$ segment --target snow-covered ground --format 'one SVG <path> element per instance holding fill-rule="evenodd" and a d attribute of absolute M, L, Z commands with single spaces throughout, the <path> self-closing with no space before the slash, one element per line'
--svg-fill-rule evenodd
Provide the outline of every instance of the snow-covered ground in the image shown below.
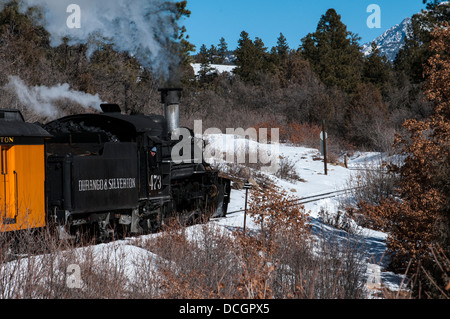
<path fill-rule="evenodd" d="M 277 146 L 278 157 L 286 158 L 295 164 L 295 170 L 303 181 L 288 181 L 270 176 L 277 186 L 285 190 L 288 194 L 300 198 L 330 192 L 347 188 L 350 176 L 359 172 L 337 165 L 328 165 L 328 175 L 324 175 L 324 166 L 323 161 L 317 159 L 320 154 L 318 150 L 309 148 L 291 146 L 282 144 Z M 367 266 L 367 278 L 377 278 L 378 274 L 382 284 L 393 291 L 399 290 L 404 276 L 382 270 L 388 263 L 385 257 L 386 247 L 385 241 L 387 235 L 381 232 L 359 227 L 355 225 L 365 252 L 364 257 Z M 121 261 L 125 260 L 126 272 L 130 279 L 134 278 L 137 271 L 134 267 L 137 258 L 158 258 L 150 252 L 135 245 L 136 238 L 132 238 L 95 246 L 95 252 L 100 255 L 104 252 L 114 252 Z M 323 223 L 319 213 L 322 209 L 332 214 L 337 213 L 339 205 L 339 198 L 335 197 L 305 204 L 306 211 L 310 213 L 314 230 L 318 231 L 333 232 L 341 234 L 343 231 Z M 210 222 L 219 227 L 227 228 L 243 227 L 244 221 L 244 212 L 232 213 L 225 218 L 214 219 Z M 348 164 L 350 168 L 373 163 L 378 164 L 381 158 L 379 153 L 357 153 L 348 159 Z M 233 189 L 231 193 L 231 201 L 229 205 L 229 212 L 238 211 L 244 209 L 245 195 L 245 190 L 239 190 Z M 248 141 L 241 138 L 226 136 L 224 140 L 233 140 L 234 146 L 248 145 Z M 248 229 L 257 227 L 248 217 L 246 225 Z M 228 146 L 218 143 L 219 151 L 223 153 Z M 192 226 L 188 231 L 194 233 L 201 226 Z M 209 136 L 210 141 L 217 140 L 218 136 Z M 142 236 L 143 240 L 152 236 L 158 236 L 158 234 Z M 341 236 L 342 240 L 346 240 L 346 236 Z M 78 248 L 82 250 L 86 248 Z"/>
<path fill-rule="evenodd" d="M 350 169 L 371 166 L 377 166 L 385 159 L 382 154 L 371 152 L 357 152 L 348 159 L 348 169 L 339 165 L 328 165 L 328 174 L 324 175 L 324 162 L 316 159 L 321 155 L 317 149 L 280 144 L 273 147 L 278 153 L 277 158 L 286 158 L 295 164 L 295 170 L 303 181 L 292 182 L 280 179 L 272 175 L 270 177 L 276 184 L 290 195 L 299 198 L 340 190 L 347 188 L 349 177 L 358 173 L 358 171 Z M 367 279 L 375 281 L 379 274 L 383 286 L 393 291 L 398 291 L 405 279 L 402 274 L 396 274 L 383 270 L 389 262 L 385 256 L 387 234 L 381 232 L 355 226 L 355 231 L 359 234 L 361 243 L 365 250 L 365 261 L 367 265 Z M 224 135 L 211 135 L 206 137 L 209 147 L 215 149 L 220 158 L 214 161 L 219 162 L 226 160 L 225 152 L 234 151 L 238 153 L 246 149 L 251 151 L 261 150 L 261 145 L 254 141 L 250 141 L 236 136 Z M 323 224 L 319 214 L 322 208 L 332 214 L 337 213 L 339 204 L 339 196 L 305 204 L 305 208 L 312 218 L 313 229 L 340 233 L 342 231 L 328 225 Z M 229 228 L 244 227 L 244 212 L 232 213 L 225 218 L 216 219 L 211 222 L 220 227 Z M 245 205 L 245 190 L 239 190 L 233 189 L 231 193 L 231 200 L 228 208 L 228 212 L 233 212 L 243 210 Z M 127 241 L 121 241 L 120 244 L 129 247 L 131 255 L 136 256 L 136 248 Z M 246 229 L 257 228 L 250 218 L 246 218 Z M 200 226 L 193 226 L 190 231 L 195 232 Z M 142 254 L 148 254 L 148 251 L 143 250 Z M 346 236 L 341 236 L 345 240 Z"/>
<path fill-rule="evenodd" d="M 212 71 L 216 72 L 220 74 L 221 73 L 227 72 L 231 74 L 233 73 L 233 70 L 237 67 L 234 65 L 226 65 L 212 64 L 209 66 L 212 70 Z M 194 72 L 196 76 L 198 75 L 201 68 L 201 64 L 199 63 L 192 63 L 191 65 L 194 70 Z"/>
<path fill-rule="evenodd" d="M 296 172 L 303 181 L 292 182 L 271 176 L 275 183 L 289 195 L 302 198 L 349 188 L 348 183 L 351 176 L 357 175 L 359 171 L 353 169 L 357 168 L 378 167 L 386 157 L 379 153 L 373 152 L 357 152 L 348 159 L 348 168 L 340 165 L 327 165 L 327 175 L 324 174 L 324 162 L 316 159 L 321 156 L 319 150 L 315 149 L 279 144 L 278 150 L 280 158 L 285 158 L 295 165 Z M 367 264 L 367 278 L 375 281 L 379 275 L 383 286 L 393 291 L 398 291 L 402 285 L 404 289 L 404 276 L 385 271 L 388 261 L 385 255 L 387 234 L 377 231 L 359 227 L 354 223 L 354 231 L 361 235 L 360 240 L 365 250 L 365 257 Z M 332 215 L 336 214 L 339 209 L 340 197 L 333 197 L 305 204 L 305 210 L 310 213 L 314 229 L 329 232 L 343 232 L 333 227 L 323 224 L 319 213 L 322 209 Z M 243 210 L 245 205 L 245 190 L 232 190 L 229 212 Z M 215 221 L 218 225 L 239 227 L 243 227 L 244 213 L 240 212 L 223 219 Z M 251 148 L 256 142 L 239 139 L 235 137 L 234 144 L 236 149 L 244 149 L 244 145 Z M 248 217 L 246 227 L 256 227 L 253 223 L 248 223 Z M 213 136 L 211 140 L 216 141 L 217 137 Z M 225 146 L 230 145 L 229 141 Z M 228 135 L 227 140 L 231 139 Z"/>

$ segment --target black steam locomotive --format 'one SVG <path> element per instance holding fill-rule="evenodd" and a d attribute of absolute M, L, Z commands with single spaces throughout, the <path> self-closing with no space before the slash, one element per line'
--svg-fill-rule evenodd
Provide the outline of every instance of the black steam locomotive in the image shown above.
<path fill-rule="evenodd" d="M 45 179 L 44 183 L 45 207 L 39 214 L 40 208 L 27 209 L 25 205 L 16 205 L 16 222 L 22 224 L 15 229 L 34 228 L 49 224 L 65 226 L 60 228 L 72 236 L 87 230 L 95 230 L 98 238 L 107 238 L 116 232 L 139 233 L 151 232 L 157 229 L 169 218 L 178 218 L 184 223 L 194 222 L 199 219 L 207 219 L 214 217 L 225 216 L 230 198 L 230 181 L 220 176 L 218 171 L 213 169 L 201 158 L 194 158 L 195 154 L 203 154 L 196 151 L 195 147 L 204 147 L 193 135 L 189 136 L 191 147 L 190 161 L 177 162 L 173 160 L 173 147 L 184 137 L 175 137 L 178 128 L 180 89 L 160 89 L 166 116 L 154 115 L 123 115 L 118 105 L 106 104 L 101 106 L 103 113 L 68 116 L 46 124 L 39 136 L 43 141 L 45 152 Z M 16 203 L 28 197 L 17 188 L 17 195 L 8 197 Z M 2 227 L 5 220 L 0 218 L 0 231 L 15 230 L 13 226 Z M 38 217 L 45 213 L 45 223 Z M 37 226 L 23 223 L 32 220 Z M 16 186 L 12 185 L 4 188 L 14 190 Z M 12 177 L 4 180 L 12 183 Z M 15 170 L 13 174 L 23 175 Z M 6 203 L 3 210 L 9 210 Z"/>

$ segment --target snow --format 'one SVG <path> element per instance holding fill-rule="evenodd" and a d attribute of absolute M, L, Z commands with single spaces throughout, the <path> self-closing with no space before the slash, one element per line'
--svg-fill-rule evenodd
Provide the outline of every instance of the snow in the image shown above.
<path fill-rule="evenodd" d="M 401 23 L 394 26 L 386 31 L 381 35 L 374 40 L 363 45 L 362 50 L 365 56 L 371 55 L 371 42 L 375 41 L 380 51 L 380 55 L 387 57 L 389 61 L 393 62 L 399 50 L 403 47 L 405 43 L 405 39 L 408 35 L 408 29 L 411 23 L 411 18 L 407 17 L 409 18 L 404 19 Z"/>
<path fill-rule="evenodd" d="M 298 174 L 304 181 L 288 181 L 280 179 L 272 175 L 270 177 L 281 189 L 285 190 L 288 194 L 299 198 L 343 189 L 347 188 L 346 184 L 350 177 L 356 171 L 337 165 L 328 165 L 328 175 L 324 175 L 324 163 L 320 160 L 314 160 L 321 154 L 317 149 L 281 144 L 277 144 L 277 155 L 288 159 L 295 163 L 295 168 Z M 375 274 L 380 274 L 382 284 L 393 291 L 399 291 L 404 275 L 384 271 L 388 261 L 386 257 L 386 240 L 387 234 L 354 225 L 361 237 L 361 245 L 365 246 L 364 257 L 367 267 L 367 277 L 369 281 Z M 133 280 L 139 273 L 136 267 L 138 259 L 151 261 L 160 258 L 147 250 L 139 247 L 135 243 L 140 240 L 144 241 L 159 234 L 144 235 L 137 239 L 131 238 L 112 242 L 107 244 L 97 245 L 92 248 L 96 255 L 109 254 L 112 266 L 118 259 L 129 279 Z M 305 210 L 309 212 L 314 230 L 340 234 L 344 235 L 344 231 L 325 224 L 320 217 L 321 208 L 333 214 L 337 213 L 339 206 L 339 198 L 335 197 L 305 204 Z M 257 142 L 244 139 L 237 136 L 217 135 L 205 136 L 212 146 L 219 147 L 219 153 L 225 151 L 223 141 L 229 141 L 228 148 L 232 145 L 241 150 L 247 145 L 257 146 Z M 225 229 L 243 227 L 244 221 L 244 212 L 238 212 L 229 215 L 225 218 L 213 219 L 210 223 Z M 378 164 L 381 160 L 381 154 L 358 152 L 348 159 L 349 166 L 354 168 L 373 163 Z M 231 201 L 229 205 L 229 212 L 244 210 L 245 190 L 233 189 L 231 193 Z M 246 220 L 246 228 L 251 229 L 257 227 L 248 216 Z M 194 235 L 200 226 L 193 226 L 188 229 Z M 82 253 L 87 247 L 76 248 L 77 253 Z M 12 267 L 7 264 L 2 267 Z M 221 139 L 223 143 L 216 143 Z M 343 241 L 346 236 L 341 236 Z"/>
<path fill-rule="evenodd" d="M 279 144 L 271 148 L 276 150 L 276 157 L 286 158 L 295 164 L 295 169 L 298 174 L 305 182 L 291 182 L 271 176 L 277 186 L 286 191 L 288 195 L 300 198 L 345 189 L 351 176 L 358 173 L 353 169 L 373 166 L 378 167 L 382 162 L 390 159 L 382 154 L 375 152 L 355 152 L 348 160 L 348 168 L 337 165 L 328 165 L 328 174 L 324 175 L 324 162 L 316 160 L 320 155 L 320 150 L 284 144 Z M 378 272 L 385 287 L 393 291 L 399 291 L 405 278 L 403 275 L 385 271 L 383 268 L 387 266 L 388 260 L 386 256 L 386 240 L 387 234 L 381 232 L 355 226 L 359 228 L 361 243 L 365 248 L 365 257 L 368 268 L 367 274 L 368 280 L 374 272 Z M 210 134 L 206 139 L 211 147 L 215 147 L 223 153 L 232 151 L 234 146 L 235 152 L 249 151 L 261 149 L 257 142 L 235 136 Z M 318 229 L 333 232 L 339 231 L 332 227 L 323 224 L 318 213 L 323 209 L 336 214 L 339 206 L 339 198 L 335 197 L 304 204 L 305 208 L 310 214 L 314 226 Z M 231 190 L 231 201 L 229 205 L 229 212 L 243 210 L 245 201 L 245 190 Z M 240 212 L 231 215 L 226 218 L 213 221 L 218 225 L 225 227 L 243 227 L 244 219 L 244 213 Z M 246 218 L 246 228 L 258 227 Z M 224 158 L 216 159 L 216 163 L 224 160 Z"/>
<path fill-rule="evenodd" d="M 237 67 L 234 65 L 226 65 L 212 64 L 208 67 L 212 68 L 212 72 L 214 72 L 214 71 L 220 74 L 226 72 L 232 74 L 234 70 Z M 198 76 L 199 72 L 201 68 L 201 64 L 199 63 L 192 63 L 191 66 L 193 67 L 195 75 Z"/>

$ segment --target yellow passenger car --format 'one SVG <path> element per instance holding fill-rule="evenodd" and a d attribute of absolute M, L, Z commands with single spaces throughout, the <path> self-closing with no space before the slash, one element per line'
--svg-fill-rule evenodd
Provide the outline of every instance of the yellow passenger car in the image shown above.
<path fill-rule="evenodd" d="M 46 225 L 45 180 L 45 149 L 44 142 L 50 135 L 39 126 L 25 122 L 20 112 L 9 110 L 0 110 L 0 146 L 1 150 L 0 159 L 0 232 L 6 232 L 43 227 Z"/>

